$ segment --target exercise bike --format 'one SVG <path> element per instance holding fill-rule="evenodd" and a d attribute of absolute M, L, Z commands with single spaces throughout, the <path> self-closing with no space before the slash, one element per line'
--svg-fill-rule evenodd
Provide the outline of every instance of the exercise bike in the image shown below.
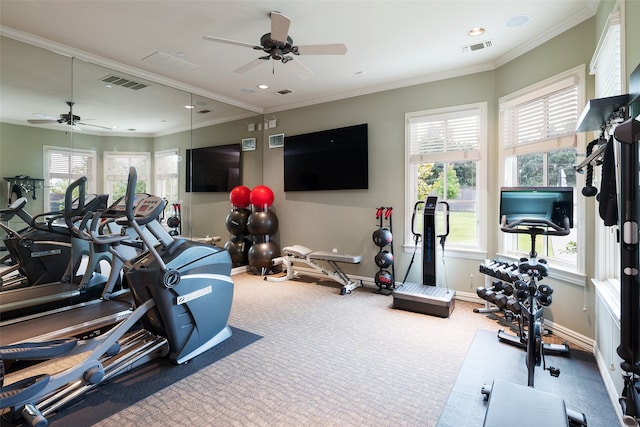
<path fill-rule="evenodd" d="M 518 264 L 518 270 L 522 277 L 514 281 L 514 292 L 521 318 L 521 337 L 512 337 L 500 331 L 497 337 L 502 341 L 525 348 L 526 352 L 525 364 L 527 368 L 527 387 L 496 381 L 491 386 L 485 385 L 480 392 L 486 396 L 492 395 L 485 419 L 485 426 L 492 426 L 504 422 L 501 417 L 507 407 L 513 407 L 515 401 L 534 411 L 536 406 L 550 404 L 554 409 L 547 414 L 557 422 L 574 427 L 587 425 L 586 416 L 582 413 L 566 408 L 562 399 L 534 390 L 535 368 L 543 363 L 545 350 L 552 347 L 543 342 L 544 328 L 543 309 L 551 304 L 553 290 L 549 285 L 538 283 L 549 274 L 549 267 L 546 260 L 538 258 L 536 250 L 536 239 L 540 236 L 566 236 L 571 232 L 573 213 L 573 187 L 515 187 L 501 189 L 500 212 L 500 230 L 505 233 L 526 234 L 531 237 L 531 247 L 528 258 L 521 258 Z M 556 378 L 560 373 L 559 369 L 544 366 Z M 568 352 L 568 345 L 557 345 L 556 351 Z M 526 333 L 523 340 L 522 326 L 526 326 Z M 494 396 L 495 387 L 500 387 L 500 392 Z"/>
<path fill-rule="evenodd" d="M 538 258 L 535 248 L 536 236 L 561 236 L 568 235 L 570 231 L 569 219 L 565 218 L 561 227 L 552 222 L 533 220 L 518 220 L 507 224 L 506 216 L 502 216 L 501 231 L 508 233 L 527 234 L 531 236 L 531 250 L 528 258 L 521 258 L 518 264 L 519 272 L 524 275 L 528 276 L 528 281 L 519 279 L 514 282 L 514 293 L 519 305 L 520 325 L 521 333 L 516 342 L 513 336 L 507 334 L 502 330 L 497 333 L 500 341 L 523 346 L 526 350 L 526 363 L 528 374 L 528 386 L 534 387 L 535 366 L 540 366 L 544 358 L 545 350 L 550 346 L 543 342 L 544 328 L 544 308 L 551 304 L 553 289 L 549 285 L 539 283 L 543 278 L 548 276 L 549 268 L 546 260 Z M 555 346 L 554 351 L 568 353 L 570 348 L 565 344 Z M 561 372 L 555 367 L 544 368 L 550 371 L 551 376 L 557 377 Z M 526 334 L 523 334 L 523 326 L 526 326 Z"/>

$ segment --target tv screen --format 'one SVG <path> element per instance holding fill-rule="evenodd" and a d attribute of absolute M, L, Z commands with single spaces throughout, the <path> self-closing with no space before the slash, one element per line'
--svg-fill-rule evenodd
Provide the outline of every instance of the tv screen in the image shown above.
<path fill-rule="evenodd" d="M 241 184 L 240 174 L 241 168 L 241 143 L 191 149 L 186 149 L 186 192 L 229 192 L 235 187 Z"/>
<path fill-rule="evenodd" d="M 549 221 L 563 228 L 564 217 L 569 217 L 570 227 L 573 228 L 573 187 L 503 187 L 501 190 L 499 224 L 503 216 L 506 216 L 506 224 L 521 220 L 544 220 Z"/>
<path fill-rule="evenodd" d="M 284 137 L 284 191 L 308 191 L 362 189 L 368 189 L 368 128 L 367 123 L 324 131 Z"/>

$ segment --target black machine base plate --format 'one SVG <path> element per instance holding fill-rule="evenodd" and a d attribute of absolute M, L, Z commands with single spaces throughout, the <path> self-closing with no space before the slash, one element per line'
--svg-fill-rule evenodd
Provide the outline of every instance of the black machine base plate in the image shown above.
<path fill-rule="evenodd" d="M 446 289 L 442 287 L 418 284 L 416 283 L 406 283 L 394 290 L 393 296 L 394 300 L 393 304 L 394 308 L 430 315 L 441 317 L 449 317 L 455 306 L 455 291 L 450 289 Z"/>

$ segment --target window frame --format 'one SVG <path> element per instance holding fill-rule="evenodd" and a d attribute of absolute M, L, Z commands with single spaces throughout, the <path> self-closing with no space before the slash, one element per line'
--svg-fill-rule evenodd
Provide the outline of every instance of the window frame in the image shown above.
<path fill-rule="evenodd" d="M 626 93 L 627 82 L 624 73 L 626 67 L 625 58 L 623 54 L 625 46 L 623 10 L 617 9 L 609 14 L 590 64 L 590 74 L 595 76 L 595 99 L 599 98 L 618 95 Z M 621 289 L 620 284 L 620 250 L 617 236 L 619 231 L 618 224 L 607 228 L 600 219 L 598 211 L 598 204 L 596 203 L 594 213 L 595 222 L 594 227 L 596 255 L 594 265 L 594 279 L 601 283 L 607 283 L 613 293 L 619 295 Z M 594 172 L 594 185 L 599 188 L 599 174 Z M 594 138 L 598 136 L 599 130 L 593 133 Z M 619 316 L 619 303 L 615 309 Z"/>
<path fill-rule="evenodd" d="M 151 160 L 151 153 L 147 152 L 129 151 L 130 152 L 120 151 L 103 151 L 103 191 L 109 194 L 111 199 L 110 203 L 115 202 L 113 187 L 113 182 L 127 182 L 128 178 L 128 170 L 122 175 L 115 175 L 110 173 L 109 166 L 110 159 L 128 159 L 130 164 L 131 158 L 144 158 L 146 163 L 146 167 L 144 170 L 140 167 L 136 167 L 137 171 L 138 183 L 146 182 L 146 192 L 152 194 L 153 188 Z M 111 179 L 110 176 L 117 176 L 117 179 Z"/>
<path fill-rule="evenodd" d="M 74 181 L 82 176 L 86 176 L 87 180 L 86 192 L 89 194 L 95 194 L 97 191 L 97 165 L 98 161 L 97 152 L 93 150 L 47 145 L 43 145 L 43 168 L 44 186 L 45 190 L 43 203 L 45 212 L 49 212 L 51 207 L 51 178 L 67 179 L 67 186 Z M 51 169 L 51 154 L 54 153 L 69 156 L 69 160 L 73 155 L 85 156 L 91 159 L 89 169 L 85 173 L 77 174 L 73 174 L 70 167 L 68 173 L 53 173 L 58 176 L 52 176 Z"/>
<path fill-rule="evenodd" d="M 477 241 L 475 245 L 447 243 L 449 251 L 481 254 L 472 258 L 484 259 L 486 252 L 487 242 L 486 219 L 486 197 L 480 197 L 482 192 L 487 188 L 487 174 L 486 169 L 488 130 L 487 118 L 488 114 L 488 102 L 478 102 L 467 104 L 405 113 L 405 213 L 404 248 L 408 251 L 413 251 L 415 243 L 411 229 L 411 221 L 415 203 L 414 196 L 417 192 L 417 165 L 423 163 L 445 163 L 449 164 L 457 162 L 476 161 L 476 203 Z M 454 119 L 464 113 L 470 111 L 478 115 L 479 137 L 478 148 L 474 150 L 444 151 L 428 153 L 428 162 L 424 158 L 425 154 L 411 154 L 411 123 L 417 119 L 429 117 L 435 121 L 440 120 Z"/>
<path fill-rule="evenodd" d="M 179 201 L 180 190 L 179 181 L 179 152 L 178 148 L 168 149 L 154 152 L 154 160 L 153 164 L 154 178 L 154 187 L 158 196 L 167 199 L 169 203 L 178 203 Z M 175 200 L 170 200 L 167 195 L 163 193 L 161 182 L 163 180 L 175 180 L 175 188 L 176 192 L 175 196 Z M 171 156 L 175 156 L 175 171 L 164 173 L 158 169 L 163 162 L 162 159 Z"/>
<path fill-rule="evenodd" d="M 499 178 L 498 182 L 505 186 L 511 186 L 510 176 L 507 164 L 507 159 L 518 155 L 537 153 L 547 153 L 564 148 L 568 148 L 572 145 L 576 148 L 578 157 L 582 156 L 586 148 L 584 133 L 574 133 L 549 138 L 540 142 L 524 143 L 519 145 L 506 143 L 507 137 L 504 124 L 506 112 L 514 107 L 548 95 L 573 85 L 577 86 L 577 94 L 578 116 L 586 102 L 586 73 L 584 65 L 580 65 L 499 98 L 498 102 L 499 116 Z M 564 279 L 571 282 L 584 286 L 586 251 L 586 230 L 582 227 L 574 227 L 578 251 L 575 264 L 564 261 L 558 258 L 547 257 L 550 261 L 551 270 Z M 576 201 L 575 218 L 575 224 L 584 224 L 585 218 L 586 203 L 579 190 L 584 184 L 584 178 L 579 173 L 576 177 L 575 194 Z M 505 257 L 517 259 L 522 256 L 529 255 L 509 248 L 506 233 L 501 233 L 498 242 L 498 254 Z"/>

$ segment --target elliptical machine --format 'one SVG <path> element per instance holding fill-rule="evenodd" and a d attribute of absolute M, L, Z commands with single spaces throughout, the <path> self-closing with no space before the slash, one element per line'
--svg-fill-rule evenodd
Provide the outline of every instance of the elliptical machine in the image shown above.
<path fill-rule="evenodd" d="M 148 249 L 130 262 L 126 275 L 133 298 L 133 312 L 104 334 L 88 340 L 63 339 L 50 342 L 26 343 L 0 348 L 0 362 L 9 358 L 19 359 L 47 360 L 55 357 L 82 355 L 73 367 L 57 373 L 35 375 L 0 388 L 0 407 L 9 411 L 3 415 L 24 420 L 27 425 L 42 427 L 47 425 L 46 416 L 105 381 L 131 370 L 155 358 L 164 357 L 177 364 L 184 363 L 229 338 L 232 332 L 227 325 L 233 298 L 233 282 L 231 278 L 231 260 L 228 252 L 221 248 L 182 239 L 173 239 L 156 219 L 166 203 L 160 197 L 150 197 L 143 200 L 134 208 L 136 169 L 130 167 L 126 208 L 127 223 L 136 231 Z M 155 247 L 141 227 L 144 226 L 160 243 Z M 102 236 L 103 241 L 128 239 L 128 236 Z"/>

